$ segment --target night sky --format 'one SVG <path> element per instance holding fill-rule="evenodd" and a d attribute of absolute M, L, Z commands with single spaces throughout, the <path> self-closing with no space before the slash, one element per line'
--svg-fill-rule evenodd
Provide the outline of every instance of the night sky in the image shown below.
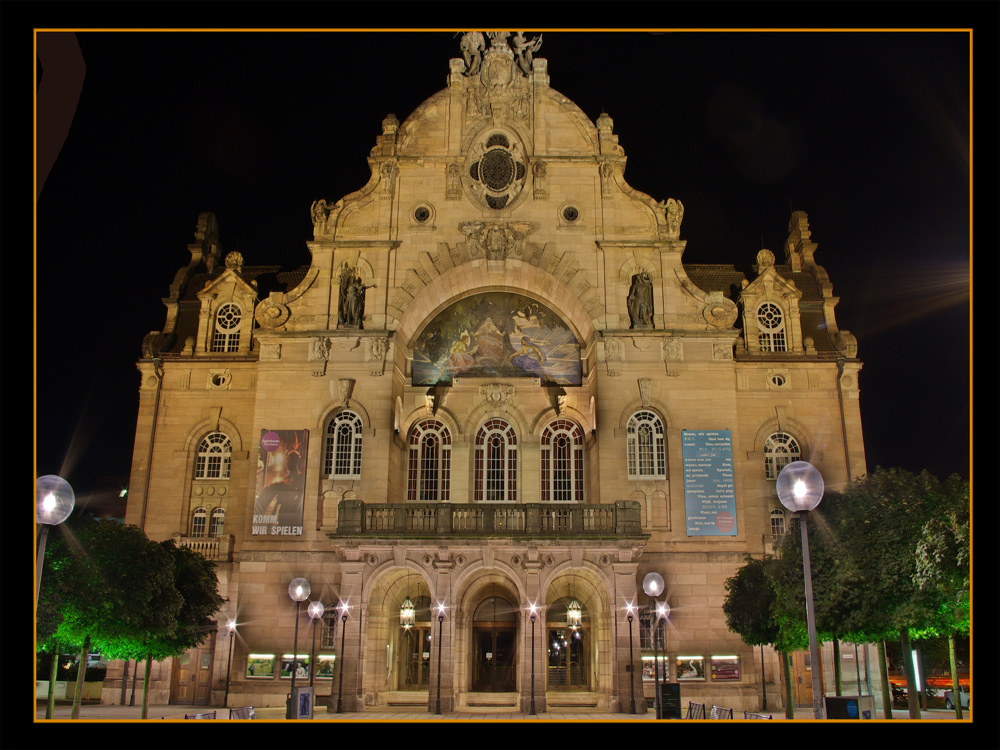
<path fill-rule="evenodd" d="M 781 261 L 791 210 L 807 211 L 818 261 L 828 272 L 839 302 L 836 322 L 859 342 L 861 406 L 869 472 L 878 466 L 970 476 L 970 36 L 964 32 L 546 32 L 538 57 L 547 58 L 551 86 L 581 107 L 591 121 L 606 110 L 628 158 L 625 180 L 658 201 L 673 197 L 684 203 L 685 262 L 752 264 L 762 245 Z M 37 203 L 37 474 L 62 474 L 88 503 L 104 503 L 96 494 L 128 482 L 138 402 L 140 346 L 145 333 L 163 328 L 168 285 L 188 259 L 199 212 L 216 212 L 224 252 L 239 249 L 248 265 L 279 263 L 290 268 L 309 262 L 310 205 L 316 199 L 336 200 L 368 182 L 367 158 L 388 112 L 404 120 L 422 101 L 446 86 L 449 58 L 460 57 L 459 33 L 78 32 L 86 74 L 72 124 Z"/>

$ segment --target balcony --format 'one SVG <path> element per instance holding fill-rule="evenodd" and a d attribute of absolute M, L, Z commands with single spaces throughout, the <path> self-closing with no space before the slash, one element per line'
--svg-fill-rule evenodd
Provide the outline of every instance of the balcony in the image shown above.
<path fill-rule="evenodd" d="M 634 501 L 617 501 L 612 504 L 586 505 L 521 504 L 384 503 L 376 504 L 353 500 L 339 502 L 338 527 L 334 536 L 399 537 L 448 537 L 469 536 L 607 538 L 645 538 L 640 525 L 640 505 Z"/>
<path fill-rule="evenodd" d="M 223 535 L 215 537 L 202 537 L 183 536 L 179 534 L 173 534 L 173 541 L 179 547 L 186 547 L 200 554 L 207 559 L 216 562 L 232 562 L 233 542 L 233 535 Z"/>

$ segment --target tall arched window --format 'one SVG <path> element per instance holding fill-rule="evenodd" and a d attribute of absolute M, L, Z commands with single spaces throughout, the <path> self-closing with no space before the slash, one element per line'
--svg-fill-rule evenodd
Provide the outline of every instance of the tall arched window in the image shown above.
<path fill-rule="evenodd" d="M 362 421 L 359 415 L 351 411 L 344 410 L 336 414 L 330 421 L 327 428 L 324 458 L 324 476 L 340 478 L 360 478 L 362 453 Z"/>
<path fill-rule="evenodd" d="M 208 535 L 211 537 L 217 537 L 222 535 L 225 517 L 225 510 L 219 506 L 212 510 Z"/>
<path fill-rule="evenodd" d="M 207 513 L 205 507 L 199 507 L 194 510 L 192 515 L 191 534 L 192 537 L 201 537 L 205 536 L 206 530 L 206 525 Z"/>
<path fill-rule="evenodd" d="M 646 479 L 661 478 L 666 476 L 665 448 L 663 423 L 657 415 L 650 411 L 641 411 L 632 415 L 627 424 L 627 459 L 629 479 Z"/>
<path fill-rule="evenodd" d="M 573 501 L 582 502 L 584 498 L 584 480 L 583 435 L 581 428 L 573 422 L 565 419 L 557 419 L 547 425 L 543 431 L 541 438 L 541 501 Z"/>
<path fill-rule="evenodd" d="M 234 352 L 238 350 L 240 337 L 240 326 L 243 313 L 237 304 L 230 302 L 220 306 L 216 313 L 211 348 L 211 352 Z"/>
<path fill-rule="evenodd" d="M 783 352 L 787 350 L 785 326 L 782 310 L 776 305 L 770 302 L 765 302 L 758 307 L 756 314 L 758 329 L 758 339 L 761 352 Z"/>
<path fill-rule="evenodd" d="M 213 432 L 204 437 L 199 445 L 195 471 L 195 479 L 228 479 L 230 474 L 231 452 L 231 442 L 228 436 L 220 432 Z"/>
<path fill-rule="evenodd" d="M 778 432 L 769 436 L 765 441 L 765 474 L 767 479 L 776 479 L 782 468 L 789 463 L 800 459 L 801 453 L 799 445 L 793 436 L 783 432 Z"/>
<path fill-rule="evenodd" d="M 425 419 L 415 425 L 410 434 L 407 479 L 407 501 L 448 501 L 450 496 L 451 435 L 447 427 L 437 419 Z"/>
<path fill-rule="evenodd" d="M 479 429 L 475 441 L 475 465 L 474 498 L 476 502 L 517 502 L 517 438 L 513 427 L 502 419 L 491 419 Z"/>

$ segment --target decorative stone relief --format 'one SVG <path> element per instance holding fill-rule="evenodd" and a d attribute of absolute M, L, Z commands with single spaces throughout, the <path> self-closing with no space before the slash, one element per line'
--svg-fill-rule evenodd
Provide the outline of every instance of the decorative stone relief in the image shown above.
<path fill-rule="evenodd" d="M 542 44 L 542 34 L 530 40 L 526 39 L 521 31 L 518 31 L 511 40 L 511 46 L 513 50 L 515 62 L 520 70 L 525 76 L 529 76 L 532 70 L 533 54 L 539 50 Z"/>
<path fill-rule="evenodd" d="M 733 360 L 733 353 L 732 346 L 728 344 L 717 343 L 713 345 L 713 351 L 714 359 L 719 360 Z"/>
<path fill-rule="evenodd" d="M 314 229 L 314 235 L 324 234 L 327 230 L 326 226 L 332 209 L 334 208 L 335 204 L 331 203 L 324 199 L 320 199 L 313 202 L 310 208 L 310 212 Z"/>
<path fill-rule="evenodd" d="M 511 403 L 514 393 L 514 386 L 509 384 L 493 383 L 479 386 L 479 393 L 483 402 L 488 408 L 497 409 L 505 407 Z"/>
<path fill-rule="evenodd" d="M 769 249 L 761 249 L 756 256 L 757 263 L 756 264 L 757 272 L 760 273 L 774 266 L 775 262 L 775 256 Z"/>
<path fill-rule="evenodd" d="M 460 45 L 465 65 L 464 76 L 468 77 L 477 75 L 480 71 L 482 63 L 482 57 L 485 51 L 485 39 L 482 33 L 478 31 L 472 31 L 464 33 Z"/>
<path fill-rule="evenodd" d="M 665 361 L 678 361 L 683 360 L 683 346 L 682 342 L 679 338 L 667 337 L 662 340 L 662 359 Z"/>
<path fill-rule="evenodd" d="M 446 183 L 446 200 L 459 200 L 462 195 L 461 177 L 462 169 L 461 165 L 457 163 L 452 163 L 447 166 Z"/>
<path fill-rule="evenodd" d="M 602 196 L 607 197 L 611 197 L 614 184 L 614 163 L 610 161 L 606 160 L 600 163 L 599 167 L 599 171 L 601 179 L 602 192 Z"/>
<path fill-rule="evenodd" d="M 547 175 L 547 166 L 545 162 L 537 161 L 532 164 L 533 188 L 533 199 L 545 199 L 547 196 L 546 179 Z"/>
<path fill-rule="evenodd" d="M 843 353 L 845 357 L 854 358 L 857 356 L 858 345 L 856 337 L 847 330 L 840 330 L 836 336 L 835 343 L 839 351 Z"/>
<path fill-rule="evenodd" d="M 290 311 L 288 307 L 284 305 L 276 303 L 269 299 L 266 299 L 257 304 L 254 314 L 255 319 L 262 328 L 269 330 L 274 330 L 284 325 L 290 317 Z"/>
<path fill-rule="evenodd" d="M 643 270 L 633 276 L 627 300 L 627 305 L 632 329 L 649 329 L 653 327 L 653 288 L 651 275 L 648 271 Z"/>
<path fill-rule="evenodd" d="M 398 172 L 398 165 L 393 161 L 383 161 L 379 168 L 380 181 L 379 186 L 379 191 L 382 196 L 387 196 L 392 194 L 394 185 L 395 178 Z"/>
<path fill-rule="evenodd" d="M 719 291 L 708 292 L 703 310 L 703 315 L 707 323 L 717 328 L 731 328 L 738 316 L 738 309 L 734 302 L 726 297 Z"/>
<path fill-rule="evenodd" d="M 310 342 L 310 348 L 308 358 L 310 362 L 319 361 L 328 361 L 332 343 L 330 337 L 313 337 Z"/>
<path fill-rule="evenodd" d="M 460 230 L 465 234 L 470 254 L 473 258 L 484 257 L 489 260 L 504 260 L 508 257 L 521 257 L 523 253 L 524 241 L 531 229 L 531 225 L 523 222 L 501 223 L 473 222 L 464 222 L 459 225 Z"/>
<path fill-rule="evenodd" d="M 616 376 L 620 375 L 624 359 L 624 343 L 622 339 L 616 338 L 610 338 L 604 340 L 605 348 L 605 357 L 608 369 L 609 376 Z"/>
<path fill-rule="evenodd" d="M 340 400 L 340 404 L 347 405 L 350 401 L 355 383 L 355 379 L 338 379 L 338 387 Z"/>
<path fill-rule="evenodd" d="M 388 349 L 388 338 L 384 337 L 376 337 L 367 339 L 366 344 L 365 357 L 365 361 L 375 363 L 371 367 L 371 375 L 376 376 L 380 376 L 384 373 L 386 360 Z"/>
<path fill-rule="evenodd" d="M 651 380 L 650 378 L 640 378 L 638 381 L 641 402 L 643 408 L 649 408 L 650 402 Z"/>

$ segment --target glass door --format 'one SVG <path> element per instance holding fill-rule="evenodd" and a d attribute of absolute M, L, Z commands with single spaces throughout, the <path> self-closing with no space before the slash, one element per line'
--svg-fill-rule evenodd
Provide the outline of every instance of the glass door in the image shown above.
<path fill-rule="evenodd" d="M 590 690 L 588 647 L 588 630 L 583 628 L 550 628 L 548 632 L 548 690 Z"/>
<path fill-rule="evenodd" d="M 473 670 L 473 690 L 477 692 L 513 692 L 516 688 L 515 654 L 516 630 L 512 628 L 476 628 L 474 632 L 475 652 Z"/>
<path fill-rule="evenodd" d="M 428 688 L 430 668 L 431 634 L 431 627 L 427 625 L 419 625 L 407 629 L 403 628 L 400 632 L 399 667 L 400 682 L 399 690 L 423 690 Z"/>

